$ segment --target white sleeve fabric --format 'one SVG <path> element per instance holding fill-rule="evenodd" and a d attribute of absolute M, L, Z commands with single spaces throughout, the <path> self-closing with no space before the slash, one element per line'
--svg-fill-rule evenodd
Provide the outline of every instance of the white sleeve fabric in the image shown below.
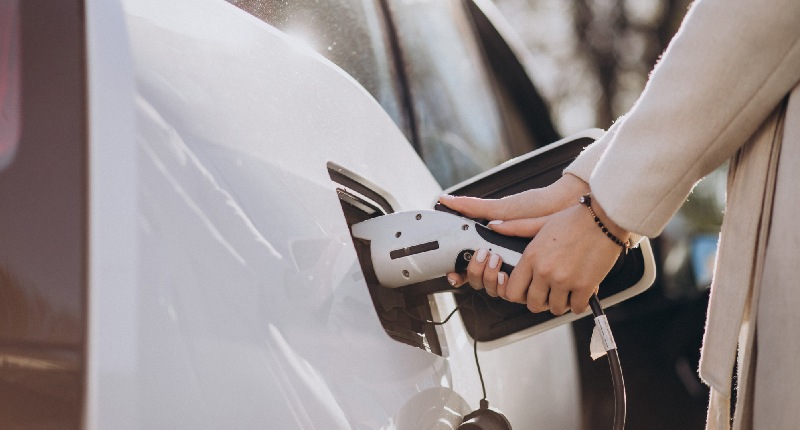
<path fill-rule="evenodd" d="M 692 6 L 683 24 L 652 73 L 643 93 L 632 109 L 600 139 L 588 148 L 566 171 L 586 180 L 587 172 L 594 199 L 600 203 L 609 217 L 623 228 L 650 237 L 657 236 L 683 203 L 695 184 L 731 156 L 753 133 L 800 78 L 800 2 L 795 0 L 699 0 Z"/>
<path fill-rule="evenodd" d="M 624 117 L 622 117 L 613 124 L 601 137 L 591 144 L 586 147 L 579 155 L 563 172 L 565 174 L 569 173 L 578 177 L 589 184 L 591 175 L 597 164 L 608 146 L 609 142 L 621 123 Z M 635 232 L 631 232 L 630 241 L 633 246 L 638 246 L 644 236 Z"/>
<path fill-rule="evenodd" d="M 611 138 L 622 121 L 618 120 L 599 138 L 591 144 L 586 147 L 579 155 L 562 173 L 569 173 L 578 177 L 587 183 L 589 182 L 591 175 L 606 149 Z"/>

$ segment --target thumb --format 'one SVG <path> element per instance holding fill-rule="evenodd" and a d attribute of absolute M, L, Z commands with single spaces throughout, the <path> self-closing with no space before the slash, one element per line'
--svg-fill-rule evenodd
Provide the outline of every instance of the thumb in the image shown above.
<path fill-rule="evenodd" d="M 549 219 L 551 216 L 543 216 L 543 217 L 519 219 L 517 220 L 502 221 L 502 220 L 491 221 L 488 225 L 492 230 L 503 235 L 523 237 L 529 238 L 535 236 Z"/>

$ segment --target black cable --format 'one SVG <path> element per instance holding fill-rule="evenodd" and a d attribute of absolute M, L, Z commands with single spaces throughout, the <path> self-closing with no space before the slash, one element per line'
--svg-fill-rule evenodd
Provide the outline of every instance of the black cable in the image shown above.
<path fill-rule="evenodd" d="M 615 343 L 607 319 L 596 295 L 591 296 L 589 303 L 604 344 L 606 350 L 612 377 L 615 405 L 613 430 L 624 430 L 626 415 L 626 395 L 621 365 Z M 405 308 L 401 308 L 409 317 L 422 323 L 437 325 L 446 324 L 456 312 L 466 307 L 468 303 L 473 304 L 469 309 L 473 310 L 475 317 L 475 335 L 473 339 L 473 352 L 481 385 L 484 401 L 487 397 L 485 384 L 477 352 L 477 341 L 478 319 L 477 310 L 474 308 L 474 294 L 453 309 L 444 320 L 440 321 L 423 320 L 408 312 Z"/>
<path fill-rule="evenodd" d="M 475 326 L 475 330 L 473 338 L 473 352 L 480 381 L 483 395 L 482 399 L 484 402 L 487 398 L 486 389 L 483 376 L 482 371 L 478 357 L 477 345 L 478 329 L 479 328 L 478 321 L 478 315 L 477 311 L 474 306 L 474 295 L 470 297 L 470 301 L 473 302 L 473 306 L 470 308 L 474 314 Z"/>
<path fill-rule="evenodd" d="M 435 325 L 443 325 L 447 323 L 456 312 L 466 307 L 468 303 L 473 304 L 473 306 L 469 307 L 473 312 L 475 317 L 475 335 L 473 338 L 473 352 L 481 386 L 483 396 L 482 400 L 486 400 L 487 397 L 485 383 L 483 376 L 482 371 L 478 357 L 477 348 L 478 315 L 473 302 L 475 294 L 474 294 L 453 309 L 444 320 L 440 321 L 424 320 L 417 317 L 409 312 L 405 308 L 401 308 L 404 313 L 411 318 L 419 322 Z"/>
<path fill-rule="evenodd" d="M 589 303 L 606 350 L 612 377 L 614 392 L 615 405 L 613 430 L 624 430 L 626 414 L 626 395 L 622 371 L 617 349 L 610 330 L 607 319 L 595 293 L 590 299 Z"/>
<path fill-rule="evenodd" d="M 416 316 L 411 313 L 405 308 L 398 308 L 401 310 L 410 318 L 417 321 L 421 323 L 436 325 L 442 325 L 446 324 L 457 311 L 464 305 L 462 304 L 454 308 L 443 321 L 434 321 L 425 319 L 424 320 Z"/>

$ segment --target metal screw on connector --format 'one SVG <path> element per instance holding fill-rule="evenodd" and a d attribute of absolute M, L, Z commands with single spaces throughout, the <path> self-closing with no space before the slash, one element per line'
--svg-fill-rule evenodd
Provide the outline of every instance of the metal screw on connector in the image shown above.
<path fill-rule="evenodd" d="M 463 256 L 464 260 L 469 262 L 470 260 L 471 262 L 472 255 L 473 254 L 469 252 L 465 252 Z"/>
<path fill-rule="evenodd" d="M 463 225 L 462 226 L 462 230 L 467 231 L 469 229 L 469 225 L 465 224 Z"/>
<path fill-rule="evenodd" d="M 410 272 L 409 274 L 408 270 L 403 270 L 402 273 L 403 277 L 407 279 L 410 277 Z"/>
<path fill-rule="evenodd" d="M 416 220 L 421 220 L 422 216 L 421 214 L 417 214 L 416 216 Z"/>
<path fill-rule="evenodd" d="M 398 238 L 400 237 L 402 233 L 400 232 L 396 232 L 395 237 Z"/>

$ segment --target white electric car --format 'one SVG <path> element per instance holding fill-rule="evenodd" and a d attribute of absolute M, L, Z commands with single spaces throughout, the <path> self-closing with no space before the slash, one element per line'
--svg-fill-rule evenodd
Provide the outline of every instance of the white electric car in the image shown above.
<path fill-rule="evenodd" d="M 492 196 L 553 180 L 570 157 L 527 165 L 532 159 L 517 160 L 518 169 L 501 169 L 470 179 L 508 159 L 558 140 L 543 104 L 514 53 L 518 51 L 492 5 L 482 0 L 166 0 L 0 0 L 0 427 L 60 429 L 455 429 L 484 396 L 472 346 L 475 338 L 487 399 L 518 428 L 572 429 L 581 427 L 580 392 L 573 335 L 566 324 L 531 337 L 538 320 L 516 305 L 486 303 L 439 326 L 425 322 L 443 320 L 461 300 L 452 293 L 426 294 L 441 287 L 391 290 L 375 284 L 362 244 L 350 237 L 350 224 L 386 213 L 432 207 L 443 187 L 454 193 Z M 589 133 L 564 142 L 572 158 L 595 134 Z"/>

